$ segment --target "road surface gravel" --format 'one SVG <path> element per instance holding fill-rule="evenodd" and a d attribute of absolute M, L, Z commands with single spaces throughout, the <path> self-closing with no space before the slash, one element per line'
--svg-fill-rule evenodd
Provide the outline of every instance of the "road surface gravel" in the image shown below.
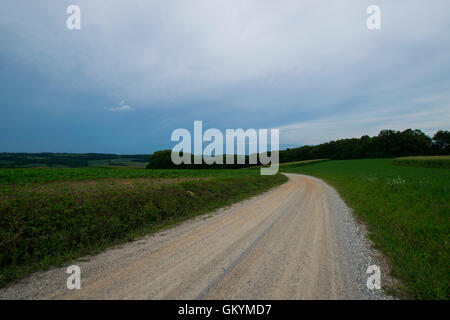
<path fill-rule="evenodd" d="M 386 278 L 387 272 L 383 259 L 372 247 L 362 226 L 356 222 L 351 212 L 334 189 L 317 178 L 294 174 L 286 174 L 289 178 L 288 182 L 261 195 L 185 222 L 174 227 L 72 263 L 81 267 L 81 290 L 68 290 L 66 284 L 68 276 L 64 267 L 34 274 L 12 285 L 0 290 L 0 299 L 388 299 L 381 290 L 369 290 L 366 285 L 369 275 L 365 273 L 369 265 L 380 265 L 382 279 Z"/>

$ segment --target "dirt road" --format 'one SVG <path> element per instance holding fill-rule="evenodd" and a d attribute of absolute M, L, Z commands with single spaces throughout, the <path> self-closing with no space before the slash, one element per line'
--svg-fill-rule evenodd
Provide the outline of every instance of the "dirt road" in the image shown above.
<path fill-rule="evenodd" d="M 0 291 L 0 298 L 49 299 L 374 299 L 385 298 L 381 291 L 367 289 L 366 282 L 369 275 L 365 275 L 368 265 L 381 264 L 346 206 L 334 190 L 318 179 L 300 175 L 288 174 L 289 182 L 262 195 L 215 212 L 184 223 L 174 228 L 146 237 L 134 242 L 75 263 L 81 268 L 81 290 L 68 290 L 66 286 L 67 275 L 64 268 L 58 268 L 32 276 L 14 285 Z"/>

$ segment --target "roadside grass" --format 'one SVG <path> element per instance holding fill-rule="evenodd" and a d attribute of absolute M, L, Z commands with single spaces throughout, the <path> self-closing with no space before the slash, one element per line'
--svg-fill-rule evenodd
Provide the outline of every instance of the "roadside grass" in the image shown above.
<path fill-rule="evenodd" d="M 393 163 L 397 165 L 410 166 L 422 167 L 435 168 L 443 168 L 450 169 L 450 155 L 445 156 L 424 156 L 412 157 L 408 157 L 394 158 Z"/>
<path fill-rule="evenodd" d="M 0 170 L 0 211 L 0 287 L 35 271 L 48 269 L 53 266 L 60 266 L 82 256 L 96 253 L 111 246 L 130 241 L 138 237 L 170 226 L 187 219 L 213 210 L 261 193 L 286 181 L 286 177 L 280 174 L 273 176 L 262 176 L 255 170 L 177 170 L 149 170 L 75 168 L 71 169 L 8 169 Z"/>
<path fill-rule="evenodd" d="M 285 172 L 305 174 L 321 178 L 336 188 L 345 201 L 368 226 L 371 240 L 390 260 L 392 275 L 401 281 L 396 288 L 390 288 L 398 298 L 429 299 L 449 299 L 450 279 L 449 275 L 450 183 L 450 170 L 446 169 L 397 166 L 389 159 L 366 159 L 356 160 L 328 161 L 309 166 L 281 168 Z"/>
<path fill-rule="evenodd" d="M 76 181 L 111 178 L 166 178 L 189 177 L 222 176 L 238 176 L 242 173 L 235 170 L 225 169 L 201 169 L 197 170 L 181 169 L 146 169 L 119 167 L 115 168 L 101 167 L 82 167 L 80 168 L 18 168 L 10 169 L 0 168 L 0 187 L 12 184 L 17 184 L 44 183 L 54 181 Z"/>

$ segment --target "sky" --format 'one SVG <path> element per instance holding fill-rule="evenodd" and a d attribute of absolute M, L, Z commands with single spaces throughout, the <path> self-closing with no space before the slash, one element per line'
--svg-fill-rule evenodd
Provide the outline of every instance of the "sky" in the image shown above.
<path fill-rule="evenodd" d="M 450 2 L 446 0 L 282 0 L 126 0 L 1 0 L 0 9 L 0 152 L 97 152 L 126 154 L 145 153 L 172 148 L 176 143 L 170 141 L 172 131 L 180 127 L 193 131 L 193 120 L 202 120 L 204 129 L 279 128 L 281 148 L 321 143 L 332 140 L 376 134 L 383 129 L 403 130 L 408 128 L 419 129 L 432 136 L 437 129 L 450 130 Z M 374 4 L 381 8 L 381 30 L 369 30 L 366 25 L 368 6 Z M 81 30 L 70 30 L 66 27 L 67 9 L 72 4 L 81 8 Z"/>

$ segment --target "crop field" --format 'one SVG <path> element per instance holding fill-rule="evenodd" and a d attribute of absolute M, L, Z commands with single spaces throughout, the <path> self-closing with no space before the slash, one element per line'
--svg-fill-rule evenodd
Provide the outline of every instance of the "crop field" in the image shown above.
<path fill-rule="evenodd" d="M 282 167 L 282 171 L 305 174 L 321 178 L 336 188 L 344 200 L 367 225 L 371 238 L 375 244 L 389 259 L 392 267 L 392 275 L 401 281 L 396 287 L 391 289 L 395 295 L 401 298 L 434 299 L 448 299 L 450 284 L 449 270 L 450 198 L 450 170 L 441 168 L 433 168 L 411 167 L 394 165 L 391 159 L 369 159 L 359 160 L 327 161 L 308 166 L 295 167 Z"/>
<path fill-rule="evenodd" d="M 397 165 L 410 166 L 420 167 L 437 168 L 443 168 L 450 169 L 450 156 L 418 156 L 416 157 L 404 157 L 393 159 L 393 163 Z"/>
<path fill-rule="evenodd" d="M 76 181 L 97 179 L 116 178 L 130 179 L 139 178 L 169 178 L 186 177 L 235 176 L 243 174 L 235 170 L 221 169 L 206 169 L 200 170 L 178 169 L 138 169 L 126 168 L 84 167 L 82 168 L 27 168 L 5 169 L 0 168 L 0 187 L 7 188 L 12 184 L 19 184 L 42 183 L 54 181 Z M 252 174 L 259 174 L 259 170 L 253 170 Z"/>
<path fill-rule="evenodd" d="M 110 246 L 132 240 L 137 237 L 169 226 L 194 216 L 211 211 L 265 191 L 288 180 L 284 175 L 261 176 L 258 170 L 158 170 L 119 168 L 24 168 L 19 169 L 0 169 L 0 286 L 3 286 L 34 271 L 41 270 L 68 262 L 82 256 L 95 253 Z"/>

